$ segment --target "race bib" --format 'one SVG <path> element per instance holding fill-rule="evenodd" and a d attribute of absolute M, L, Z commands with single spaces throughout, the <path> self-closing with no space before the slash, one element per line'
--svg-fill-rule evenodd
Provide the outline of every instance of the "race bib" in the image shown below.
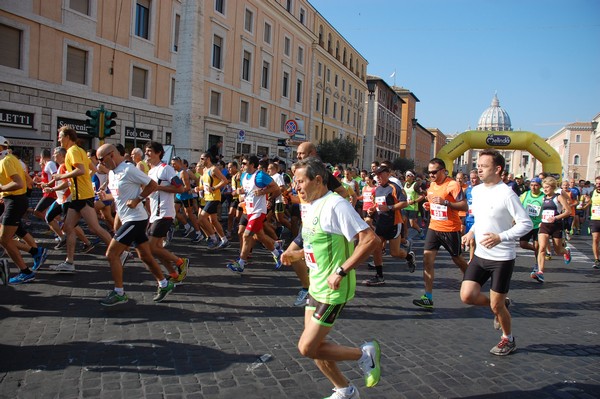
<path fill-rule="evenodd" d="M 254 206 L 254 195 L 250 195 L 248 194 L 244 200 L 246 205 L 246 213 L 248 214 L 252 214 L 253 212 L 252 213 Z"/>
<path fill-rule="evenodd" d="M 600 218 L 600 205 L 595 205 L 597 206 L 592 206 L 591 212 L 592 216 L 592 217 L 599 218 Z"/>
<path fill-rule="evenodd" d="M 381 211 L 381 206 L 385 205 L 386 203 L 386 197 L 384 196 L 378 196 L 374 198 L 377 206 L 378 211 Z"/>
<path fill-rule="evenodd" d="M 444 221 L 448 220 L 448 208 L 446 205 L 436 204 L 431 204 L 430 207 L 430 211 L 431 219 L 440 221 Z"/>
<path fill-rule="evenodd" d="M 541 207 L 541 206 L 533 204 L 528 204 L 526 208 L 527 213 L 529 217 L 536 217 L 540 215 Z"/>
<path fill-rule="evenodd" d="M 373 198 L 373 196 L 372 192 L 366 191 L 368 192 L 364 192 L 363 197 L 363 202 L 372 202 Z"/>
<path fill-rule="evenodd" d="M 306 266 L 312 270 L 318 270 L 318 264 L 317 264 L 312 245 L 305 243 L 304 248 L 305 260 Z"/>
<path fill-rule="evenodd" d="M 545 223 L 554 223 L 550 221 L 551 218 L 555 216 L 554 211 L 552 210 L 543 210 L 542 213 L 542 222 Z"/>
<path fill-rule="evenodd" d="M 303 220 L 304 219 L 306 214 L 309 209 L 309 204 L 302 203 L 301 205 L 300 203 L 301 220 Z"/>

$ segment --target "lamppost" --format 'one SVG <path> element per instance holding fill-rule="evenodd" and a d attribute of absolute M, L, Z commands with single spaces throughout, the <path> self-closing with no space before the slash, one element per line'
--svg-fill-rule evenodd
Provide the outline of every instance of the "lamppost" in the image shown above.
<path fill-rule="evenodd" d="M 565 158 L 563 162 L 563 179 L 569 179 L 568 172 L 569 165 L 568 164 L 569 157 L 568 152 L 568 140 L 566 137 L 564 140 L 563 138 L 564 150 L 564 158 Z"/>
<path fill-rule="evenodd" d="M 410 149 L 411 159 L 415 160 L 416 156 L 416 132 L 417 118 L 412 118 L 411 123 L 412 121 L 412 132 L 410 145 Z"/>

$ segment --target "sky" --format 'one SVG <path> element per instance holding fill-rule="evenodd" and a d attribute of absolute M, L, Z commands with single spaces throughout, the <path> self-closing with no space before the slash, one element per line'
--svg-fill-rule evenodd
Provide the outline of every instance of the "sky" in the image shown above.
<path fill-rule="evenodd" d="M 368 61 L 367 74 L 382 77 L 386 82 L 407 88 L 419 99 L 416 115 L 420 124 L 428 128 L 438 127 L 445 135 L 476 129 L 479 118 L 497 93 L 502 108 L 509 113 L 513 130 L 531 131 L 548 138 L 570 122 L 590 122 L 600 111 L 600 0 L 310 0 L 315 9 Z"/>

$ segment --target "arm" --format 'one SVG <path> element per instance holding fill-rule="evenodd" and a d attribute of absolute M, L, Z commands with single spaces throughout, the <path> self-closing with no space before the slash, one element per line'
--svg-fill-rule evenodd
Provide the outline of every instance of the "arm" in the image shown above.
<path fill-rule="evenodd" d="M 76 164 L 75 163 L 74 168 L 71 172 L 69 172 L 62 174 L 57 173 L 52 177 L 55 181 L 57 180 L 70 178 L 74 178 L 80 176 L 85 175 L 85 169 L 83 165 L 81 164 Z"/>
<path fill-rule="evenodd" d="M 12 181 L 4 185 L 0 185 L 0 192 L 13 191 L 21 189 L 24 187 L 24 183 L 20 176 L 17 174 L 10 176 L 12 180 Z"/>
<path fill-rule="evenodd" d="M 150 179 L 150 182 L 145 186 L 139 196 L 134 199 L 128 200 L 126 205 L 130 208 L 134 208 L 146 198 L 154 191 L 155 191 L 158 185 L 155 181 Z"/>

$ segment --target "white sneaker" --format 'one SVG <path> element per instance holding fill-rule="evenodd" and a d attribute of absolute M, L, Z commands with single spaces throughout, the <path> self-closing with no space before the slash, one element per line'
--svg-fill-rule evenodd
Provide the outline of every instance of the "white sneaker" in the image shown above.
<path fill-rule="evenodd" d="M 53 271 L 62 272 L 75 272 L 75 267 L 73 263 L 70 263 L 66 261 L 63 262 L 57 265 L 53 265 L 49 266 L 49 270 Z"/>
<path fill-rule="evenodd" d="M 334 394 L 324 399 L 359 399 L 360 395 L 357 388 L 352 385 L 349 385 L 349 387 L 343 389 L 345 390 L 349 388 L 351 388 L 351 393 L 347 394 L 342 393 L 340 388 L 333 388 Z"/>
<path fill-rule="evenodd" d="M 134 259 L 134 254 L 127 250 L 120 255 L 120 260 L 122 264 L 122 266 L 125 266 L 126 262 L 131 260 Z"/>
<path fill-rule="evenodd" d="M 294 303 L 294 306 L 298 307 L 302 307 L 307 305 L 307 302 L 308 290 L 301 289 L 298 293 L 296 299 Z"/>

